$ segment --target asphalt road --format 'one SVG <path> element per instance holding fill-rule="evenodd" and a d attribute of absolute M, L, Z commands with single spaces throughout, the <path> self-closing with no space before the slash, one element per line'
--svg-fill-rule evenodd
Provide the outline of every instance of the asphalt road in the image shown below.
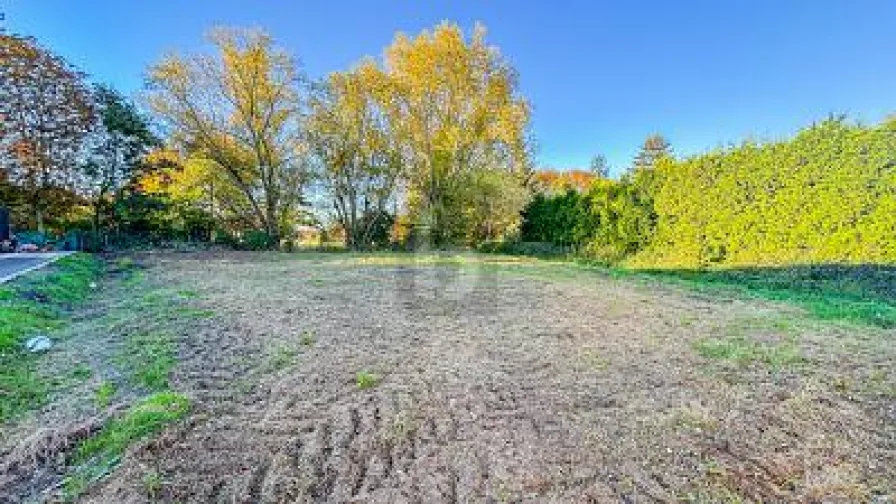
<path fill-rule="evenodd" d="M 10 276 L 19 272 L 46 262 L 51 259 L 48 257 L 0 257 L 0 283 L 5 282 Z"/>

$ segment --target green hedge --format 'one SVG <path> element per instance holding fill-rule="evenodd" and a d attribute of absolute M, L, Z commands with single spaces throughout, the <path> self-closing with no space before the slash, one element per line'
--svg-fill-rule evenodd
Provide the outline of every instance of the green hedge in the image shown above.
<path fill-rule="evenodd" d="M 832 118 L 802 131 L 790 140 L 768 143 L 745 142 L 741 145 L 681 160 L 662 158 L 653 168 L 639 169 L 617 181 L 598 179 L 586 193 L 569 192 L 552 195 L 538 194 L 524 212 L 521 239 L 572 247 L 578 254 L 605 262 L 641 268 L 688 268 L 827 264 L 896 264 L 896 118 L 875 126 L 863 126 Z"/>
<path fill-rule="evenodd" d="M 661 182 L 655 195 L 656 233 L 650 245 L 630 261 L 630 265 L 658 267 L 700 267 L 715 264 L 731 266 L 839 263 L 896 263 L 896 119 L 871 128 L 852 124 L 840 119 L 832 119 L 803 130 L 791 140 L 767 144 L 745 143 L 741 146 L 676 162 L 668 160 L 658 165 L 657 172 Z"/>

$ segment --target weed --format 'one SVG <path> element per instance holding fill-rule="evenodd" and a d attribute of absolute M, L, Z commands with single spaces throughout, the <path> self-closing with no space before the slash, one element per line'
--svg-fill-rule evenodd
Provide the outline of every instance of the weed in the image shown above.
<path fill-rule="evenodd" d="M 599 353 L 597 351 L 590 349 L 585 349 L 581 351 L 580 356 L 582 362 L 587 368 L 595 370 L 606 370 L 609 366 L 609 361 Z"/>
<path fill-rule="evenodd" d="M 90 378 L 93 374 L 93 370 L 88 365 L 84 364 L 79 364 L 74 367 L 70 373 L 70 379 L 77 381 L 83 381 Z"/>
<path fill-rule="evenodd" d="M 707 483 L 705 487 L 688 492 L 682 497 L 682 502 L 689 504 L 743 504 L 744 500 L 736 493 L 719 483 Z"/>
<path fill-rule="evenodd" d="M 114 383 L 105 380 L 97 389 L 95 393 L 95 402 L 98 408 L 104 409 L 109 405 L 117 390 L 117 388 Z"/>
<path fill-rule="evenodd" d="M 371 373 L 367 371 L 359 371 L 356 375 L 356 381 L 358 388 L 363 390 L 373 388 L 381 381 L 381 377 L 375 374 Z"/>
<path fill-rule="evenodd" d="M 306 347 L 314 346 L 315 340 L 313 331 L 307 330 L 302 332 L 301 339 L 301 344 Z"/>
<path fill-rule="evenodd" d="M 404 411 L 396 415 L 391 424 L 389 431 L 389 437 L 394 442 L 398 442 L 406 440 L 410 438 L 418 428 L 417 423 L 413 415 L 410 412 Z"/>
<path fill-rule="evenodd" d="M 719 423 L 717 419 L 708 411 L 700 407 L 683 407 L 675 410 L 669 415 L 668 420 L 671 425 L 680 430 L 687 430 L 699 432 L 711 432 L 717 430 Z"/>
<path fill-rule="evenodd" d="M 147 497 L 152 501 L 155 501 L 159 497 L 162 487 L 162 478 L 158 471 L 150 470 L 145 473 L 142 478 L 143 487 Z"/>
<path fill-rule="evenodd" d="M 270 354 L 268 358 L 268 368 L 278 371 L 287 367 L 294 363 L 298 352 L 294 349 L 286 346 L 277 346 Z"/>
<path fill-rule="evenodd" d="M 881 370 L 876 370 L 869 375 L 863 382 L 861 387 L 861 391 L 867 394 L 885 397 L 896 398 L 896 382 L 888 377 L 888 372 Z"/>

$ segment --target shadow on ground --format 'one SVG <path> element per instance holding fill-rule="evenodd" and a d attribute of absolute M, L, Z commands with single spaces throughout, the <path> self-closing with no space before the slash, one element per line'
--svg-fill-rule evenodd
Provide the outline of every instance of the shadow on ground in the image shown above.
<path fill-rule="evenodd" d="M 753 267 L 709 270 L 689 269 L 667 270 L 639 270 L 636 274 L 683 283 L 688 287 L 740 294 L 767 299 L 794 302 L 802 306 L 815 316 L 825 319 L 843 319 L 887 328 L 896 327 L 896 266 L 872 264 L 847 265 L 841 264 L 824 264 L 820 265 L 800 265 L 781 267 Z"/>

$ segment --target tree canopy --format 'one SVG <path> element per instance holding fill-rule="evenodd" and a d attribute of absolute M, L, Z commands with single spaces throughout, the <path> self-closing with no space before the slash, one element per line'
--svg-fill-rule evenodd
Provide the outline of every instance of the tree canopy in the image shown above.
<path fill-rule="evenodd" d="M 21 189 L 38 230 L 43 230 L 46 212 L 59 200 L 58 196 L 71 193 L 77 178 L 76 167 L 83 140 L 91 129 L 94 121 L 93 103 L 90 90 L 84 75 L 62 58 L 44 48 L 35 39 L 13 35 L 0 34 L 0 164 L 7 172 L 9 180 Z"/>
<path fill-rule="evenodd" d="M 249 217 L 247 225 L 261 228 L 276 241 L 298 210 L 307 176 L 307 148 L 304 142 L 301 107 L 303 92 L 297 61 L 292 55 L 275 45 L 271 37 L 262 31 L 219 28 L 210 33 L 209 38 L 215 49 L 215 54 L 170 55 L 150 68 L 148 101 L 152 109 L 168 128 L 173 143 L 184 150 L 203 154 L 226 176 L 223 180 L 234 188 L 239 199 L 227 202 L 228 207 Z"/>

